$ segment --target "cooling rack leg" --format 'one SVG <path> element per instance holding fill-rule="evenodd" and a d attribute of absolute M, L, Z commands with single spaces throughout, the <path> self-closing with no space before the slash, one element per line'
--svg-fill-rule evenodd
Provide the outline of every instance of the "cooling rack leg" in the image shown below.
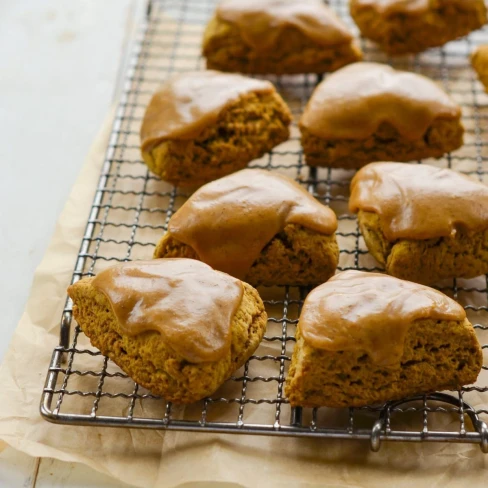
<path fill-rule="evenodd" d="M 296 407 L 291 409 L 290 425 L 294 426 L 301 426 L 302 420 L 302 408 L 300 407 Z"/>
<path fill-rule="evenodd" d="M 381 418 L 375 422 L 371 431 L 370 447 L 373 452 L 377 452 L 380 450 L 381 444 L 381 439 L 380 437 L 383 430 L 384 421 L 385 420 Z"/>
<path fill-rule="evenodd" d="M 64 312 L 61 322 L 60 341 L 60 345 L 64 348 L 69 348 L 70 340 L 70 331 L 72 319 L 72 315 L 71 312 Z"/>

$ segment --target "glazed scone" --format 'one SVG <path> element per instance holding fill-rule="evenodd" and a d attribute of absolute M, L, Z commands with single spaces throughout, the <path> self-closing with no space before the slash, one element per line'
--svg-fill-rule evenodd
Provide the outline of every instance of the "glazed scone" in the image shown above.
<path fill-rule="evenodd" d="M 471 56 L 471 61 L 472 65 L 484 87 L 488 93 L 488 45 L 481 45 L 475 49 Z"/>
<path fill-rule="evenodd" d="M 253 285 L 313 285 L 322 283 L 334 274 L 338 261 L 339 251 L 335 235 L 337 220 L 333 211 L 313 198 L 305 189 L 288 177 L 258 169 L 246 169 L 205 185 L 195 192 L 170 219 L 167 232 L 159 242 L 154 253 L 154 258 L 173 257 L 183 257 L 201 260 L 216 269 L 228 273 Z"/>
<path fill-rule="evenodd" d="M 332 74 L 317 86 L 310 99 L 300 120 L 301 140 L 307 164 L 311 166 L 358 168 L 370 162 L 386 160 L 407 161 L 428 158 L 438 158 L 462 145 L 464 130 L 461 121 L 461 108 L 433 81 L 421 75 L 395 70 L 389 66 L 376 63 L 355 63 Z"/>
<path fill-rule="evenodd" d="M 399 278 L 426 284 L 432 284 L 442 279 L 455 278 L 471 278 L 488 273 L 488 187 L 457 172 L 425 165 L 411 165 L 403 163 L 384 162 L 367 165 L 356 174 L 351 183 L 350 211 L 358 212 L 359 225 L 369 251 L 385 268 L 388 273 Z"/>
<path fill-rule="evenodd" d="M 484 0 L 350 0 L 350 13 L 360 30 L 363 36 L 376 42 L 382 50 L 391 55 L 398 55 L 412 53 L 418 53 L 432 47 L 441 46 L 450 41 L 468 34 L 472 31 L 480 28 L 487 22 L 487 14 Z"/>
<path fill-rule="evenodd" d="M 203 41 L 203 55 L 206 59 L 208 68 L 246 73 L 277 74 L 318 73 L 333 71 L 347 64 L 360 60 L 363 56 L 360 48 L 345 24 L 337 17 L 335 13 L 320 0 L 222 0 L 218 6 L 215 14 L 207 26 Z"/>
<path fill-rule="evenodd" d="M 430 288 L 384 275 L 350 270 L 340 273 L 326 283 L 316 288 L 307 296 L 300 315 L 292 359 L 286 382 L 285 393 L 292 406 L 317 407 L 359 407 L 446 389 L 455 389 L 475 382 L 483 364 L 482 351 L 473 328 L 467 318 L 463 307 L 442 293 Z"/>
<path fill-rule="evenodd" d="M 254 79 L 235 74 L 226 74 L 212 71 L 181 74 L 167 81 L 152 98 L 146 110 L 140 132 L 142 157 L 151 170 L 165 181 L 184 186 L 197 186 L 243 168 L 252 160 L 260 157 L 275 146 L 288 139 L 291 116 L 289 109 L 272 84 L 267 81 Z"/>
<path fill-rule="evenodd" d="M 260 295 L 251 286 L 227 275 L 213 270 L 199 261 L 182 259 L 127 262 L 103 271 L 94 278 L 84 278 L 67 289 L 74 303 L 73 310 L 74 317 L 93 345 L 112 360 L 136 382 L 168 401 L 179 403 L 191 403 L 214 393 L 225 380 L 251 356 L 261 341 L 266 327 L 267 317 Z"/>

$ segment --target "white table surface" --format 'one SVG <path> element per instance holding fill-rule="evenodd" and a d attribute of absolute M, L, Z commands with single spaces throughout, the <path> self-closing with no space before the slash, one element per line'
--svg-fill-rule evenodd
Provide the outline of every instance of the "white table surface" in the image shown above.
<path fill-rule="evenodd" d="M 44 254 L 56 222 L 77 176 L 90 145 L 101 125 L 112 100 L 129 20 L 140 13 L 141 3 L 133 0 L 0 0 L 0 149 L 0 257 L 2 276 L 0 283 L 0 307 L 2 314 L 0 325 L 0 360 L 4 355 L 28 297 L 33 273 Z M 0 488 L 31 487 L 105 487 L 126 486 L 83 466 L 46 459 L 35 459 L 0 445 Z"/>

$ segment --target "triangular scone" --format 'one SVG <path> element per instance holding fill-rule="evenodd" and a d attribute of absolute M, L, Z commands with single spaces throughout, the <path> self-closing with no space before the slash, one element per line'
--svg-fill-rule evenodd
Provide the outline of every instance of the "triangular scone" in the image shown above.
<path fill-rule="evenodd" d="M 416 165 L 401 163 L 385 162 L 370 164 L 361 169 L 352 180 L 351 187 L 350 210 L 358 213 L 359 225 L 369 250 L 391 275 L 419 283 L 432 284 L 443 279 L 454 278 L 471 278 L 488 273 L 488 186 L 449 169 L 443 169 L 427 165 Z"/>
<path fill-rule="evenodd" d="M 460 147 L 463 143 L 464 129 L 461 122 L 461 108 L 434 82 L 428 78 L 414 73 L 398 71 L 387 65 L 376 63 L 355 63 L 332 74 L 319 84 L 312 95 L 300 120 L 301 140 L 307 164 L 313 166 L 358 168 L 370 162 L 386 160 L 407 161 L 433 157 L 438 158 L 444 154 Z"/>
<path fill-rule="evenodd" d="M 337 265 L 339 253 L 335 235 L 337 220 L 333 211 L 313 198 L 302 186 L 286 176 L 257 169 L 246 169 L 205 185 L 195 192 L 189 199 L 170 219 L 167 232 L 158 244 L 153 257 L 184 257 L 202 260 L 214 268 L 228 273 L 254 285 L 315 285 L 321 283 L 334 274 Z"/>
<path fill-rule="evenodd" d="M 471 56 L 471 61 L 472 65 L 484 87 L 486 92 L 488 92 L 488 45 L 485 44 L 477 47 Z"/>
<path fill-rule="evenodd" d="M 344 22 L 327 6 L 320 0 L 222 0 L 218 6 L 215 15 L 210 21 L 205 31 L 203 43 L 203 54 L 207 61 L 207 68 L 246 73 L 279 74 L 310 73 L 320 73 L 332 71 L 362 58 L 362 52 Z"/>
<path fill-rule="evenodd" d="M 291 114 L 286 104 L 269 81 L 255 79 L 235 74 L 228 74 L 208 70 L 200 72 L 191 72 L 178 75 L 165 82 L 153 96 L 146 110 L 140 131 L 142 157 L 151 170 L 165 180 L 177 185 L 197 186 L 243 168 L 252 160 L 260 157 L 277 145 L 288 139 Z"/>
<path fill-rule="evenodd" d="M 487 13 L 484 0 L 350 0 L 350 11 L 363 36 L 377 42 L 384 51 L 393 55 L 421 52 L 431 47 L 441 46 L 450 41 L 466 35 L 472 31 L 481 28 L 487 21 Z"/>
<path fill-rule="evenodd" d="M 69 287 L 68 292 L 74 303 L 73 313 L 76 320 L 93 345 L 112 360 L 135 381 L 166 400 L 178 403 L 191 403 L 214 393 L 221 384 L 251 356 L 261 341 L 265 331 L 267 318 L 263 303 L 257 291 L 248 284 L 217 271 L 198 261 L 185 259 L 159 260 L 128 262 L 105 270 L 93 278 L 85 278 Z"/>
<path fill-rule="evenodd" d="M 358 407 L 440 390 L 453 389 L 475 382 L 483 364 L 482 351 L 474 330 L 462 306 L 437 290 L 385 275 L 350 270 L 338 274 L 326 283 L 316 288 L 307 296 L 300 315 L 293 355 L 286 382 L 285 393 L 292 406 L 319 407 Z"/>

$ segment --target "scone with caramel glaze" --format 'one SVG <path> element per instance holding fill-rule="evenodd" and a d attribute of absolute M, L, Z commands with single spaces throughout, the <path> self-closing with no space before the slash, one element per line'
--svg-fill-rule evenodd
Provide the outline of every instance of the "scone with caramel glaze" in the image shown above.
<path fill-rule="evenodd" d="M 481 45 L 476 48 L 473 52 L 471 56 L 471 61 L 472 65 L 485 89 L 486 92 L 488 92 L 488 45 Z"/>
<path fill-rule="evenodd" d="M 286 381 L 285 392 L 292 406 L 317 407 L 359 407 L 431 392 L 438 390 L 455 389 L 475 382 L 483 364 L 482 351 L 474 330 L 462 306 L 439 291 L 424 286 L 381 274 L 350 270 L 338 274 L 326 283 L 314 289 L 305 300 L 297 326 L 296 343 Z"/>
<path fill-rule="evenodd" d="M 378 43 L 381 49 L 392 55 L 398 55 L 412 53 L 418 53 L 432 47 L 441 46 L 450 41 L 468 34 L 472 31 L 481 28 L 487 21 L 487 13 L 484 0 L 350 0 L 350 7 L 351 15 L 358 26 L 363 36 Z"/>
<path fill-rule="evenodd" d="M 205 185 L 195 192 L 170 219 L 167 232 L 159 242 L 154 253 L 154 258 L 171 257 L 183 257 L 201 260 L 216 269 L 228 273 L 254 285 L 316 285 L 325 281 L 333 275 L 337 266 L 339 251 L 335 235 L 337 220 L 333 211 L 320 203 L 300 185 L 286 176 L 257 169 L 246 169 Z"/>
<path fill-rule="evenodd" d="M 146 110 L 140 132 L 142 157 L 150 169 L 164 180 L 180 186 L 197 186 L 243 168 L 252 160 L 258 158 L 288 138 L 291 115 L 287 106 L 272 84 L 267 81 L 254 79 L 235 74 L 226 74 L 212 71 L 181 74 L 165 82 L 158 92 L 154 94 Z"/>
<path fill-rule="evenodd" d="M 277 74 L 318 73 L 333 71 L 347 64 L 358 61 L 363 57 L 358 44 L 343 21 L 327 6 L 320 0 L 221 0 L 205 31 L 203 43 L 203 54 L 206 59 L 208 68 L 246 73 Z"/>
<path fill-rule="evenodd" d="M 358 213 L 359 225 L 369 251 L 385 268 L 388 274 L 420 283 L 431 284 L 443 279 L 454 278 L 471 278 L 488 273 L 488 186 L 449 169 L 442 169 L 427 165 L 413 165 L 389 162 L 368 164 L 356 174 L 351 184 L 350 210 Z"/>
<path fill-rule="evenodd" d="M 191 403 L 214 393 L 224 381 L 250 357 L 258 346 L 265 332 L 267 317 L 262 300 L 256 290 L 246 283 L 211 268 L 202 262 L 186 259 L 164 259 L 160 260 L 128 262 L 106 269 L 93 278 L 84 278 L 68 288 L 68 292 L 74 303 L 73 310 L 74 317 L 93 345 L 112 360 L 135 381 L 166 400 L 178 403 Z"/>
<path fill-rule="evenodd" d="M 408 72 L 398 71 L 387 65 L 375 63 L 355 63 L 332 74 L 317 86 L 310 99 L 300 120 L 301 140 L 307 164 L 311 166 L 358 168 L 370 162 L 388 160 L 407 161 L 433 157 L 437 158 L 462 146 L 464 129 L 461 123 L 461 109 L 437 84 L 424 76 Z"/>

